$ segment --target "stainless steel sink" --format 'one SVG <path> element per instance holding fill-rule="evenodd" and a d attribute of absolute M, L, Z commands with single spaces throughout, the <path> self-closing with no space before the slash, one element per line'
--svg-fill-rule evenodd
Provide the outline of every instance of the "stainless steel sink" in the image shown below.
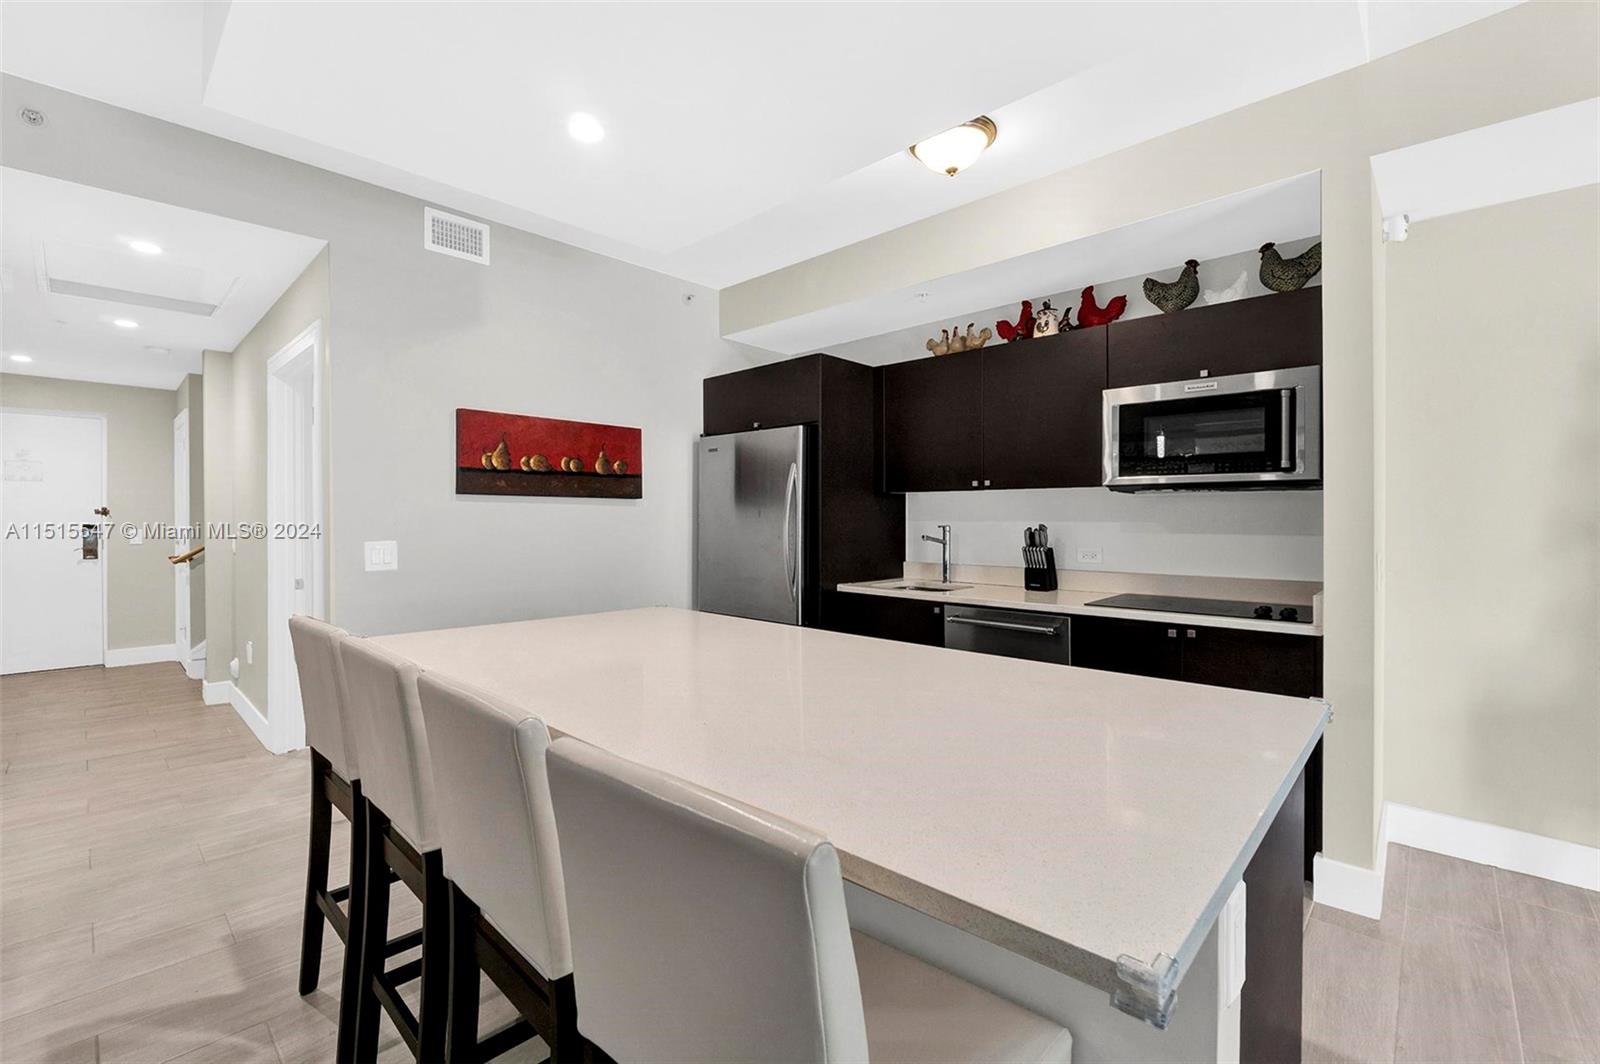
<path fill-rule="evenodd" d="M 924 583 L 913 582 L 895 585 L 893 589 L 944 593 L 967 589 L 974 585 L 932 582 Z"/>

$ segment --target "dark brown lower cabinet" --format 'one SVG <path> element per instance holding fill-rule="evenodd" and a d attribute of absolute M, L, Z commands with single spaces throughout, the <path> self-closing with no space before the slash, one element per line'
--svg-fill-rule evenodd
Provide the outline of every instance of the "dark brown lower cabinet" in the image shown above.
<path fill-rule="evenodd" d="M 1095 617 L 1073 616 L 1071 626 L 1072 664 L 1087 668 L 1168 679 L 1180 679 L 1181 649 L 1177 627 L 1152 624 L 1148 622 Z"/>
<path fill-rule="evenodd" d="M 1079 616 L 1072 619 L 1072 663 L 1077 666 L 1300 697 L 1320 696 L 1321 640 L 1315 636 L 1190 625 Z"/>
<path fill-rule="evenodd" d="M 944 634 L 943 606 L 938 603 L 851 592 L 825 591 L 823 595 L 821 627 L 835 631 L 933 646 L 942 646 Z"/>

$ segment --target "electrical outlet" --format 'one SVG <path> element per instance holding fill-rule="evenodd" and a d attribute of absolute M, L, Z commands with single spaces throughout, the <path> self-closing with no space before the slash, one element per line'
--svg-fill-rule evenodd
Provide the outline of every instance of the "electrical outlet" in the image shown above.
<path fill-rule="evenodd" d="M 1100 547 L 1079 547 L 1076 553 L 1077 561 L 1082 564 L 1091 564 L 1098 565 L 1102 563 L 1102 552 Z"/>
<path fill-rule="evenodd" d="M 247 641 L 245 645 L 245 654 L 246 664 L 250 664 L 253 665 L 253 641 Z"/>

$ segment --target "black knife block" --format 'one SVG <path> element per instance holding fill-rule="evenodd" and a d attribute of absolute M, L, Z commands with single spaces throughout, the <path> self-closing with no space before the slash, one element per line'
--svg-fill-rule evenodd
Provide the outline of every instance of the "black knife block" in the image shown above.
<path fill-rule="evenodd" d="M 1025 567 L 1024 584 L 1026 590 L 1035 591 L 1054 591 L 1058 589 L 1057 571 L 1052 547 L 1023 547 Z"/>

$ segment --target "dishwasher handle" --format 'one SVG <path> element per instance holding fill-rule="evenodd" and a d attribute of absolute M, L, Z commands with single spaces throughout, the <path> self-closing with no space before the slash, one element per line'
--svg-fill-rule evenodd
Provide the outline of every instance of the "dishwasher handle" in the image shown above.
<path fill-rule="evenodd" d="M 1053 636 L 1061 634 L 1062 625 L 1058 623 L 1051 625 L 1035 625 L 957 616 L 946 616 L 946 622 L 950 624 L 961 624 L 978 627 Z"/>

